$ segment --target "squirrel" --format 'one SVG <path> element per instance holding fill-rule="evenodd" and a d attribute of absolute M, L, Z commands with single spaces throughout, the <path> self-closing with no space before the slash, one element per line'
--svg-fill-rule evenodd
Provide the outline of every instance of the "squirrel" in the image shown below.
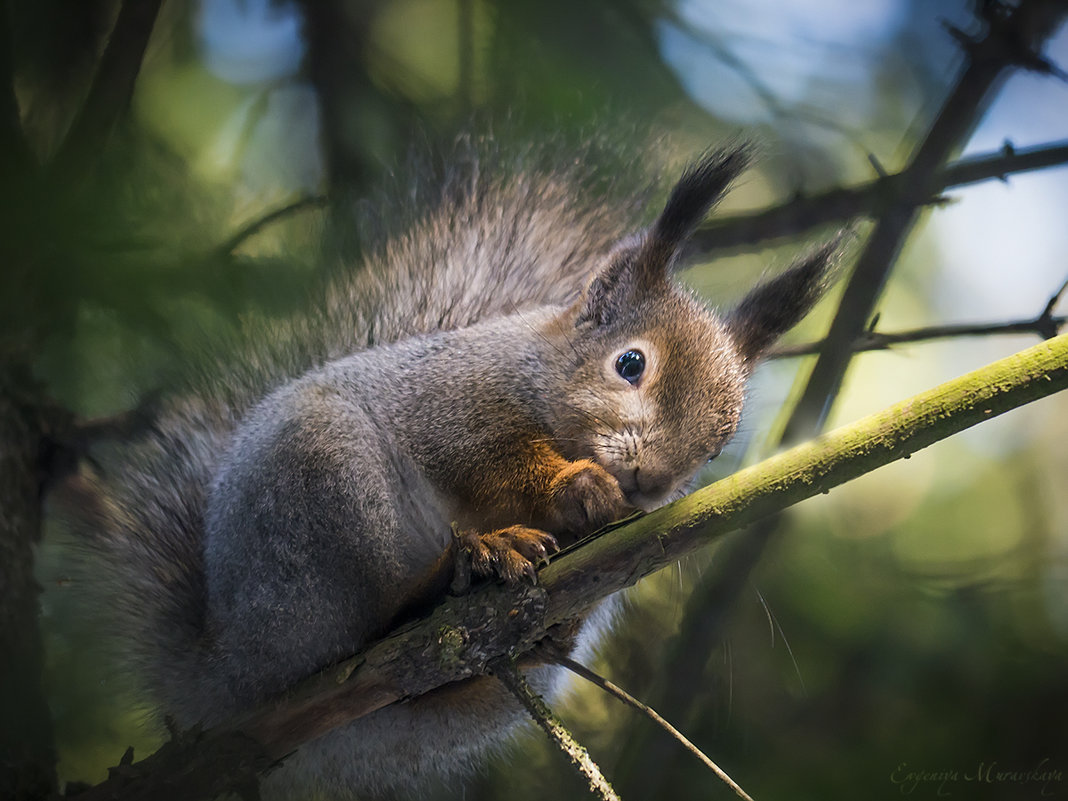
<path fill-rule="evenodd" d="M 534 581 L 536 566 L 555 550 L 636 509 L 650 510 L 689 491 L 701 466 L 717 455 L 739 425 L 747 378 L 771 344 L 806 314 L 828 286 L 837 245 L 822 246 L 750 292 L 726 315 L 707 308 L 671 278 L 691 234 L 750 161 L 749 145 L 709 151 L 684 171 L 655 222 L 643 229 L 631 228 L 639 203 L 611 205 L 593 195 L 579 168 L 490 176 L 475 161 L 447 176 L 422 215 L 369 250 L 360 270 L 340 270 L 308 313 L 285 323 L 250 324 L 239 361 L 164 405 L 151 431 L 79 474 L 73 495 L 134 668 L 157 706 L 181 727 L 219 724 L 384 635 L 415 606 L 445 595 L 451 574 L 450 548 L 466 550 L 475 573 L 509 582 Z M 429 783 L 468 771 L 524 717 L 502 685 L 483 677 L 387 707 L 304 745 L 261 782 L 265 798 L 290 798 L 312 791 L 332 799 L 416 794 Z M 551 695 L 561 669 L 538 665 L 528 675 L 536 689 Z M 586 650 L 605 627 L 604 614 L 589 616 L 573 647 Z"/>

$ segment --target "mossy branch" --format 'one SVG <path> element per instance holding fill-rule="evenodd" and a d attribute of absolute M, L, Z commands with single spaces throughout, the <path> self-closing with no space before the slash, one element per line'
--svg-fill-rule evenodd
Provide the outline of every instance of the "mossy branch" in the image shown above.
<path fill-rule="evenodd" d="M 563 553 L 541 571 L 539 586 L 512 589 L 494 585 L 443 603 L 428 616 L 369 647 L 366 651 L 303 682 L 289 694 L 231 724 L 189 739 L 187 744 L 171 743 L 146 760 L 123 768 L 120 784 L 115 777 L 77 796 L 82 800 L 142 798 L 144 782 L 153 782 L 156 798 L 204 798 L 233 785 L 239 773 L 218 746 L 242 738 L 242 764 L 251 772 L 280 760 L 304 742 L 395 701 L 419 695 L 446 683 L 486 673 L 492 661 L 526 652 L 556 624 L 573 619 L 604 598 L 723 535 L 910 454 L 1001 413 L 1068 388 L 1068 335 L 1062 335 L 982 368 L 754 465 L 657 511 L 606 530 Z M 193 761 L 199 765 L 194 783 L 185 767 Z M 217 767 L 218 781 L 208 780 L 213 766 Z M 221 757 L 209 759 L 214 749 Z"/>
<path fill-rule="evenodd" d="M 546 703 L 531 687 L 511 659 L 503 658 L 492 663 L 491 670 L 528 712 L 533 720 L 542 728 L 557 747 L 564 753 L 575 768 L 587 781 L 591 795 L 604 801 L 620 801 L 619 797 L 587 751 L 553 713 Z"/>

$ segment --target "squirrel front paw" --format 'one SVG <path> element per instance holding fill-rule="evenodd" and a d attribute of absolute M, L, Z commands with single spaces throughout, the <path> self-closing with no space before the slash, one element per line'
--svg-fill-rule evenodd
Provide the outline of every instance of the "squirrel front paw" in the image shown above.
<path fill-rule="evenodd" d="M 509 584 L 516 584 L 525 579 L 532 584 L 536 583 L 535 565 L 547 560 L 549 555 L 558 551 L 559 547 L 555 538 L 545 531 L 520 525 L 513 526 L 484 533 L 471 530 L 463 531 L 458 534 L 460 545 L 470 556 L 472 569 L 475 574 L 485 576 L 496 575 Z"/>
<path fill-rule="evenodd" d="M 609 523 L 626 516 L 634 509 L 628 504 L 617 480 L 597 463 L 584 459 L 571 462 L 552 479 L 549 490 L 555 524 L 562 530 L 581 535 L 590 533 Z"/>

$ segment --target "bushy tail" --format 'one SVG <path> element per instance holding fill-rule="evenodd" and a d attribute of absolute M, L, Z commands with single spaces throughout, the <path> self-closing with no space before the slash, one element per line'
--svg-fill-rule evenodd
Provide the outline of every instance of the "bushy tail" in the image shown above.
<path fill-rule="evenodd" d="M 184 726 L 192 725 L 215 700 L 203 697 L 208 685 L 199 680 L 211 659 L 205 624 L 206 597 L 202 547 L 203 515 L 207 491 L 220 454 L 224 451 L 230 432 L 226 413 L 195 400 L 181 400 L 163 408 L 151 428 L 133 442 L 106 447 L 92 468 L 85 468 L 57 490 L 61 507 L 72 520 L 77 535 L 76 548 L 82 558 L 80 583 L 97 616 L 105 617 L 109 639 L 129 673 L 123 685 Z"/>
<path fill-rule="evenodd" d="M 514 160 L 477 155 L 471 146 L 433 181 L 420 166 L 418 180 L 403 185 L 392 200 L 377 203 L 377 213 L 363 216 L 360 263 L 344 262 L 309 302 L 305 311 L 288 320 L 252 320 L 212 374 L 203 378 L 186 395 L 167 402 L 151 431 L 98 460 L 102 468 L 80 475 L 71 488 L 94 559 L 94 580 L 104 574 L 108 606 L 117 611 L 124 648 L 155 701 L 185 726 L 198 720 L 204 710 L 225 706 L 224 700 L 205 697 L 209 683 L 196 680 L 213 661 L 206 609 L 202 545 L 204 507 L 214 473 L 235 425 L 246 409 L 274 387 L 330 359 L 415 334 L 465 326 L 485 318 L 548 303 L 565 304 L 574 300 L 612 245 L 634 228 L 644 196 L 623 195 L 579 158 L 579 167 L 539 169 L 548 159 L 530 152 Z"/>

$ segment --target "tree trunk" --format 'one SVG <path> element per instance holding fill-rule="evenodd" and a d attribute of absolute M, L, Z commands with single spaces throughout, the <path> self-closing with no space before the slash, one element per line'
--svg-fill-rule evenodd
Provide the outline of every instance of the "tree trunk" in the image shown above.
<path fill-rule="evenodd" d="M 37 624 L 39 587 L 33 575 L 33 549 L 41 534 L 40 495 L 40 460 L 42 435 L 39 411 L 28 399 L 29 376 L 5 369 L 0 375 L 0 655 L 0 768 L 0 799 L 45 799 L 56 790 L 55 761 L 50 712 L 40 686 L 43 663 L 43 647 Z"/>

